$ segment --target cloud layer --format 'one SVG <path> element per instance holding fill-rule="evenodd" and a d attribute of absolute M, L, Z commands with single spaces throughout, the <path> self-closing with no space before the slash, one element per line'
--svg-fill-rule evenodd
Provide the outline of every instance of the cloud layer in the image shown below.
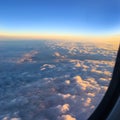
<path fill-rule="evenodd" d="M 104 47 L 99 45 L 99 47 L 90 43 L 81 43 L 73 42 L 69 42 L 51 41 L 37 41 L 34 43 L 28 42 L 28 47 L 24 47 L 24 43 L 20 43 L 20 47 L 16 48 L 14 45 L 8 46 L 3 50 L 3 54 L 0 65 L 1 65 L 0 72 L 0 86 L 0 119 L 3 120 L 64 120 L 86 120 L 90 116 L 97 106 L 101 100 L 105 93 L 108 87 L 110 82 L 115 61 L 116 54 L 116 50 L 111 51 L 109 48 L 104 45 Z M 6 52 L 8 49 L 12 52 L 8 52 L 8 56 Z M 2 60 L 6 57 L 6 61 Z M 10 48 L 13 47 L 12 51 Z M 13 53 L 13 48 L 15 50 Z"/>

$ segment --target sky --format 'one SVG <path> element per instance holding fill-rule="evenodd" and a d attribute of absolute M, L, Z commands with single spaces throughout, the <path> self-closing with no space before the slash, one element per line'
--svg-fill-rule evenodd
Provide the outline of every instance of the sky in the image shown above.
<path fill-rule="evenodd" d="M 120 0 L 0 0 L 0 34 L 3 35 L 9 34 L 16 35 L 18 34 L 23 35 L 27 34 L 34 35 L 64 35 L 85 36 L 90 35 L 94 36 L 99 35 L 115 35 L 120 33 Z"/>

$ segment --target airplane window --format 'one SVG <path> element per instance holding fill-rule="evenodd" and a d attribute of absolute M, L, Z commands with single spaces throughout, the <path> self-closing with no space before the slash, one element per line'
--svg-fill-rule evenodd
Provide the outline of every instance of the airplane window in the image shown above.
<path fill-rule="evenodd" d="M 89 1 L 87 0 L 76 1 L 60 0 L 61 1 L 51 0 L 51 2 L 47 0 L 43 1 L 34 0 L 17 0 L 17 2 L 14 0 L 5 0 L 0 2 L 0 120 L 87 120 L 97 108 L 104 96 L 109 86 L 112 76 L 118 49 L 120 36 L 119 35 L 120 16 L 119 15 L 119 1 L 115 0 L 98 0 L 97 2 L 94 0 Z"/>

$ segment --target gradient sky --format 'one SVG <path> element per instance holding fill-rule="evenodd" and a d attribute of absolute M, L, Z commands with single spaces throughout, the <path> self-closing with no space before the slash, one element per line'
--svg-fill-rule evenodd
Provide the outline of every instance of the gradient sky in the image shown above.
<path fill-rule="evenodd" d="M 120 0 L 0 0 L 0 32 L 8 32 L 17 34 L 18 33 L 25 33 L 46 34 L 61 34 L 66 35 L 64 34 L 75 35 L 100 35 L 119 34 L 120 32 Z"/>

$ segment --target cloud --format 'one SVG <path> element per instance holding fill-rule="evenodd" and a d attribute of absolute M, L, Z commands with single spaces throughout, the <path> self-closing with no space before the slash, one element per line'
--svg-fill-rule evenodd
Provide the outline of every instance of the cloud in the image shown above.
<path fill-rule="evenodd" d="M 55 57 L 60 58 L 64 58 L 66 57 L 62 55 L 58 52 L 55 52 L 54 55 Z"/>
<path fill-rule="evenodd" d="M 51 64 L 43 64 L 40 68 L 41 71 L 48 69 L 52 69 L 56 67 L 55 65 Z"/>
<path fill-rule="evenodd" d="M 67 99 L 67 98 L 71 97 L 71 94 L 62 94 L 60 93 L 57 95 L 62 96 L 63 99 Z"/>
<path fill-rule="evenodd" d="M 91 102 L 91 98 L 87 98 L 85 101 L 84 106 L 86 107 L 90 106 Z"/>
<path fill-rule="evenodd" d="M 11 118 L 11 120 L 22 120 L 19 118 Z"/>
<path fill-rule="evenodd" d="M 39 43 L 45 48 L 42 49 L 38 44 L 38 51 L 33 50 L 28 52 L 29 48 L 24 50 L 24 54 L 22 56 L 17 62 L 20 63 L 25 63 L 24 65 L 20 64 L 14 64 L 15 68 L 19 67 L 21 69 L 12 69 L 10 64 L 6 63 L 7 68 L 5 70 L 5 65 L 1 64 L 2 68 L 1 66 L 0 70 L 4 72 L 0 72 L 0 79 L 4 79 L 4 81 L 0 81 L 1 85 L 0 90 L 0 98 L 2 97 L 0 104 L 1 107 L 0 112 L 1 113 L 0 118 L 2 120 L 3 118 L 7 119 L 7 114 L 9 114 L 9 119 L 15 119 L 19 120 L 20 118 L 32 120 L 34 119 L 39 120 L 86 120 L 92 113 L 98 105 L 105 93 L 108 88 L 109 83 L 111 78 L 111 74 L 113 69 L 114 63 L 113 57 L 115 52 L 110 51 L 103 48 L 99 48 L 89 43 L 87 44 L 70 42 L 69 44 L 66 42 L 56 41 L 50 42 L 52 41 L 43 41 Z M 37 49 L 35 44 L 35 48 L 31 44 L 31 49 Z M 35 62 L 33 66 L 29 66 L 31 62 Z M 18 111 L 18 115 L 16 116 L 13 114 Z M 43 58 L 40 57 L 39 50 Z M 31 82 L 27 82 L 27 80 L 31 80 Z M 10 70 L 7 69 L 9 65 Z M 34 59 L 37 57 L 39 59 Z M 3 90 L 6 89 L 6 92 Z"/>
<path fill-rule="evenodd" d="M 63 115 L 59 117 L 58 116 L 58 120 L 76 120 L 76 118 L 75 118 L 70 115 Z"/>
<path fill-rule="evenodd" d="M 61 56 L 59 52 L 55 52 L 54 54 L 56 57 L 60 57 Z"/>
<path fill-rule="evenodd" d="M 62 105 L 58 105 L 57 107 L 60 111 L 62 113 L 66 113 L 68 110 L 69 112 L 70 106 L 69 104 L 63 104 L 65 105 L 60 106 Z"/>
<path fill-rule="evenodd" d="M 90 85 L 89 84 L 88 82 L 83 80 L 81 77 L 82 76 L 75 76 L 74 79 L 79 86 L 80 86 L 83 91 L 87 89 L 86 88 Z"/>
<path fill-rule="evenodd" d="M 17 59 L 17 63 L 32 62 L 35 62 L 33 59 L 34 56 L 38 54 L 38 51 L 32 50 L 34 51 L 30 51 L 30 52 L 23 55 L 22 58 L 21 57 L 18 61 Z"/>
<path fill-rule="evenodd" d="M 66 80 L 65 83 L 66 85 L 70 85 L 70 80 Z"/>

